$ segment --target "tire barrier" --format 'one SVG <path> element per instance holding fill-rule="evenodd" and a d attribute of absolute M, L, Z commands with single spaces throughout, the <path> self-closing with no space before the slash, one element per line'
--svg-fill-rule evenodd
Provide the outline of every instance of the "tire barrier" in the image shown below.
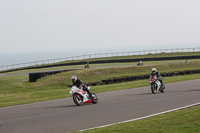
<path fill-rule="evenodd" d="M 124 82 L 133 81 L 140 80 L 149 79 L 150 75 L 148 74 L 146 75 L 134 76 L 128 77 L 112 78 L 113 79 L 102 80 L 98 82 L 91 83 L 87 83 L 87 85 L 95 86 L 100 85 L 105 85 L 109 84 L 120 83 Z M 191 70 L 181 71 L 171 72 L 167 72 L 161 73 L 161 76 L 164 77 L 169 77 L 183 75 L 195 74 L 199 74 L 200 73 L 200 69 L 198 70 Z"/>
<path fill-rule="evenodd" d="M 175 57 L 163 57 L 149 58 L 145 58 L 129 59 L 122 59 L 106 60 L 94 61 L 90 61 L 90 64 L 94 64 L 107 63 L 121 63 L 134 62 L 138 62 L 142 60 L 143 61 L 156 61 L 171 60 L 177 60 L 184 59 L 182 60 L 195 59 L 200 59 L 200 56 L 177 56 Z M 87 62 L 85 61 L 80 62 L 66 63 L 61 64 L 57 64 L 38 66 L 32 67 L 22 68 L 11 70 L 9 70 L 1 72 L 0 73 L 2 73 L 16 71 L 20 70 L 35 69 L 45 68 L 54 67 L 64 66 L 77 65 L 83 65 Z"/>
<path fill-rule="evenodd" d="M 78 70 L 80 69 L 68 69 L 66 70 L 57 70 L 51 71 L 37 72 L 29 73 L 29 82 L 36 82 L 37 80 L 38 79 L 39 79 L 46 76 L 55 74 L 68 71 Z"/>

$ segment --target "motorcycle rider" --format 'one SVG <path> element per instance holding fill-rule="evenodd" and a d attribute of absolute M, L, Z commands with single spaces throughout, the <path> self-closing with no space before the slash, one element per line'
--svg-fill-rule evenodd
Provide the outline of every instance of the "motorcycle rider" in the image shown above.
<path fill-rule="evenodd" d="M 90 66 L 89 61 L 85 64 L 85 68 L 89 68 Z"/>
<path fill-rule="evenodd" d="M 143 61 L 141 60 L 139 63 L 139 65 L 143 65 Z"/>
<path fill-rule="evenodd" d="M 71 78 L 73 85 L 74 86 L 75 86 L 80 89 L 84 88 L 82 89 L 88 93 L 91 98 L 92 96 L 92 94 L 91 93 L 85 84 L 79 79 L 75 76 L 72 76 Z"/>
<path fill-rule="evenodd" d="M 151 76 L 156 76 L 160 82 L 162 86 L 164 85 L 162 81 L 162 79 L 161 75 L 157 70 L 156 68 L 152 68 L 152 71 Z"/>

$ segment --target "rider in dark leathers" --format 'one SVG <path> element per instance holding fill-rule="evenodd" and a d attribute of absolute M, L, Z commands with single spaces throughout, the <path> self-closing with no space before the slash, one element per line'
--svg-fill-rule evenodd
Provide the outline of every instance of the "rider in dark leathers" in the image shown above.
<path fill-rule="evenodd" d="M 160 82 L 162 86 L 164 85 L 162 81 L 162 79 L 161 75 L 157 70 L 156 68 L 152 68 L 152 71 L 151 76 L 156 76 Z"/>
<path fill-rule="evenodd" d="M 78 80 L 76 76 L 72 76 L 71 79 L 74 87 L 75 86 L 80 89 L 84 88 L 82 89 L 88 93 L 91 98 L 92 96 L 92 94 L 91 93 L 85 84 L 79 79 Z"/>

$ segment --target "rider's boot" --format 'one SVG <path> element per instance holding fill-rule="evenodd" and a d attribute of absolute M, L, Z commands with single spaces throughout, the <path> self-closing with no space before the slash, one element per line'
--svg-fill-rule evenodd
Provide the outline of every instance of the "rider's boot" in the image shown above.
<path fill-rule="evenodd" d="M 92 98 L 93 98 L 92 95 L 88 89 L 88 91 L 89 97 Z"/>
<path fill-rule="evenodd" d="M 161 86 L 164 86 L 163 82 L 161 81 L 163 80 L 159 80 L 161 84 Z"/>
<path fill-rule="evenodd" d="M 89 97 L 89 98 L 93 98 L 91 93 L 88 89 L 84 90 L 88 93 Z"/>
<path fill-rule="evenodd" d="M 162 89 L 165 89 L 164 83 L 163 82 L 161 83 Z"/>
<path fill-rule="evenodd" d="M 90 98 L 93 98 L 91 93 L 87 87 L 88 86 L 84 86 L 84 89 L 88 94 Z"/>

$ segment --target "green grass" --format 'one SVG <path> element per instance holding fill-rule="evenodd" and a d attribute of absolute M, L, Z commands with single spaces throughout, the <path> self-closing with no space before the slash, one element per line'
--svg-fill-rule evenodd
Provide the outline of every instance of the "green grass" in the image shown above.
<path fill-rule="evenodd" d="M 194 59 L 196 60 L 191 60 L 191 63 L 181 63 L 180 64 L 181 60 L 177 61 L 163 61 L 149 62 L 145 62 L 146 65 L 142 66 L 134 66 L 126 67 L 110 68 L 88 69 L 80 70 L 65 72 L 58 74 L 50 76 L 45 77 L 33 83 L 28 82 L 28 75 L 8 76 L 0 77 L 0 107 L 8 106 L 41 101 L 71 97 L 68 93 L 70 89 L 71 84 L 72 84 L 70 79 L 72 75 L 75 75 L 87 84 L 88 83 L 99 82 L 102 80 L 113 78 L 118 78 L 128 76 L 136 76 L 150 74 L 152 67 L 156 67 L 161 74 L 164 72 L 169 72 L 189 70 L 195 70 L 200 68 L 200 63 L 199 59 Z M 92 90 L 97 93 L 116 90 L 132 88 L 148 85 L 148 80 L 143 80 L 117 84 L 98 86 L 94 86 Z M 199 74 L 192 76 L 179 76 L 180 81 L 185 80 L 195 79 L 199 78 Z M 132 63 L 119 63 L 115 64 L 95 64 L 101 66 L 106 65 L 104 66 L 123 65 L 132 65 Z M 171 79 L 175 79 L 172 81 L 175 82 L 177 78 L 165 78 L 164 81 L 165 83 L 170 82 Z M 28 71 L 19 71 L 19 73 L 26 72 Z M 42 71 L 45 69 L 40 69 L 36 71 Z M 168 54 L 161 56 L 169 56 Z M 155 56 L 154 54 L 150 56 Z M 83 67 L 82 65 L 78 67 Z M 197 53 L 192 53 L 195 54 Z M 70 66 L 73 67 L 75 66 Z"/>
<path fill-rule="evenodd" d="M 84 67 L 84 65 L 71 65 L 73 66 L 68 66 L 52 67 L 48 68 L 34 69 L 22 70 L 10 72 L 4 73 L 2 74 L 7 74 L 24 73 L 34 72 L 43 71 L 57 70 L 68 69 L 79 69 Z M 136 62 L 130 62 L 128 63 L 111 63 L 95 64 L 90 64 L 91 68 L 89 69 L 92 69 L 96 67 L 106 67 L 119 66 L 123 67 L 127 66 L 127 67 L 131 65 L 135 65 L 138 63 Z M 145 61 L 144 63 L 145 67 L 147 65 L 149 66 L 154 65 L 171 64 L 178 64 L 183 62 L 185 60 L 165 60 L 163 61 Z M 200 59 L 190 59 L 192 60 L 188 60 L 192 63 L 196 62 L 200 62 Z M 0 75 L 2 75 L 1 73 Z"/>
<path fill-rule="evenodd" d="M 70 78 L 72 75 L 76 75 L 86 83 L 93 82 L 97 82 L 103 79 L 106 79 L 116 77 L 131 76 L 144 74 L 148 74 L 151 72 L 151 68 L 156 66 L 142 66 L 138 67 L 133 67 L 117 68 L 95 69 L 91 69 L 81 70 L 66 72 L 50 76 L 45 77 L 33 83 L 28 82 L 28 75 L 10 76 L 0 77 L 0 85 L 1 83 L 0 90 L 1 94 L 0 95 L 0 107 L 22 104 L 27 103 L 36 102 L 62 98 L 71 97 L 68 93 L 70 90 L 70 85 L 72 84 Z M 93 86 L 92 91 L 96 93 L 126 89 L 138 87 L 143 86 L 149 86 L 148 80 L 142 80 L 130 82 L 122 83 L 107 85 Z M 163 72 L 183 70 L 193 69 L 199 69 L 199 62 L 182 64 L 156 65 L 159 71 Z M 185 80 L 198 79 L 200 78 L 200 74 L 193 75 L 181 76 L 165 78 L 164 81 L 165 83 L 181 81 Z"/>
<path fill-rule="evenodd" d="M 94 129 L 85 131 L 82 132 L 85 133 L 103 133 L 107 132 L 112 133 L 196 133 L 200 132 L 200 115 L 199 110 L 200 112 L 200 106 L 194 106 L 196 107 L 192 107 L 176 111 L 159 115 L 140 120 L 125 123 L 117 124 L 112 126 L 101 128 Z"/>
<path fill-rule="evenodd" d="M 116 78 L 130 76 L 138 76 L 143 75 L 150 74 L 152 67 L 156 67 L 161 74 L 165 72 L 172 72 L 177 71 L 192 70 L 199 69 L 200 67 L 200 62 L 196 62 L 194 63 L 190 63 L 182 64 L 184 63 L 174 64 L 155 65 L 130 67 L 113 68 L 95 69 L 88 69 L 82 70 L 72 71 L 65 73 L 60 74 L 60 78 L 64 79 L 65 78 L 70 79 L 71 76 L 74 75 L 83 80 L 86 84 L 89 83 L 94 82 L 98 82 L 102 80 L 113 78 Z M 66 84 L 67 86 L 71 85 L 71 81 L 67 79 Z M 54 78 L 52 75 L 52 79 L 48 79 L 53 83 L 54 82 Z"/>

